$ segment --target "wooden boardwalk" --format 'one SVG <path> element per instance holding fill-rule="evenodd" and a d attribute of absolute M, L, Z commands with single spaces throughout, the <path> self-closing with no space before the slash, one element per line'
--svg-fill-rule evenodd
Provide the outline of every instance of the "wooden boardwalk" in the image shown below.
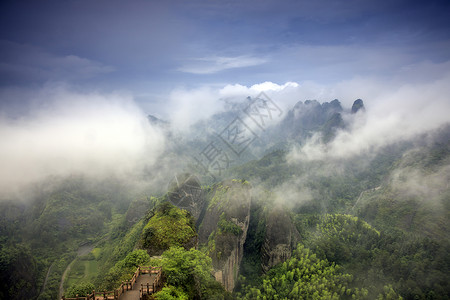
<path fill-rule="evenodd" d="M 141 266 L 138 267 L 131 280 L 122 283 L 119 288 L 112 291 L 97 292 L 93 291 L 91 294 L 84 297 L 68 298 L 62 297 L 61 300 L 141 300 L 143 296 L 152 294 L 158 291 L 162 287 L 161 276 L 161 267 L 145 267 Z"/>
<path fill-rule="evenodd" d="M 138 278 L 135 283 L 132 290 L 125 291 L 119 298 L 119 300 L 139 300 L 140 298 L 140 294 L 141 284 L 145 286 L 146 286 L 148 283 L 151 288 L 155 280 L 156 276 L 155 274 L 143 274 L 138 277 Z"/>

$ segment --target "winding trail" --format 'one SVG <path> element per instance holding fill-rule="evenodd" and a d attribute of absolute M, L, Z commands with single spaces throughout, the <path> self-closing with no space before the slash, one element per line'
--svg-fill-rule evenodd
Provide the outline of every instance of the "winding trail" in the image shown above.
<path fill-rule="evenodd" d="M 80 246 L 80 247 L 77 251 L 77 255 L 67 267 L 64 272 L 62 276 L 59 288 L 58 297 L 58 299 L 62 299 L 61 298 L 64 293 L 64 282 L 66 278 L 68 273 L 69 273 L 72 266 L 79 257 L 89 254 L 94 248 L 94 244 L 88 244 L 86 245 Z"/>
<path fill-rule="evenodd" d="M 380 186 L 373 188 L 362 191 L 359 196 L 357 200 L 352 208 L 352 212 L 354 212 L 355 207 L 356 207 L 363 195 L 367 192 L 375 191 L 380 189 L 382 187 Z"/>
<path fill-rule="evenodd" d="M 47 273 L 42 287 L 39 296 L 43 293 L 46 287 L 50 273 L 53 266 L 55 262 L 53 262 L 49 267 Z"/>

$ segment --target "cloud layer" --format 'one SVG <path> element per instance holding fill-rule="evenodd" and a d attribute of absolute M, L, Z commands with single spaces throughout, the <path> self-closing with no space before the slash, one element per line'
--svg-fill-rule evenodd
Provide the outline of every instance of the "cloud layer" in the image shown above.
<path fill-rule="evenodd" d="M 242 55 L 244 56 L 232 57 L 207 57 L 195 59 L 193 61 L 178 69 L 179 71 L 188 73 L 197 74 L 211 74 L 219 72 L 224 70 L 231 69 L 241 68 L 259 65 L 265 63 L 266 59 Z"/>
<path fill-rule="evenodd" d="M 361 96 L 365 101 L 368 112 L 364 115 L 358 115 L 349 121 L 351 125 L 349 129 L 338 132 L 336 138 L 328 145 L 321 144 L 318 136 L 314 137 L 303 147 L 294 149 L 291 155 L 291 159 L 309 159 L 318 160 L 326 158 L 348 158 L 355 155 L 371 153 L 382 147 L 397 141 L 406 140 L 425 132 L 439 127 L 450 122 L 450 102 L 448 96 L 450 92 L 450 75 L 447 74 L 435 81 L 416 84 L 404 84 L 396 87 L 383 85 L 381 82 L 365 80 L 361 82 L 363 88 L 369 91 L 373 91 L 372 96 L 361 90 Z M 350 89 L 353 85 L 358 91 L 358 80 L 341 85 Z"/>
<path fill-rule="evenodd" d="M 129 96 L 115 94 L 103 95 L 97 93 L 81 94 L 60 87 L 41 89 L 30 105 L 35 106 L 31 113 L 20 118 L 13 119 L 4 117 L 0 119 L 0 155 L 2 162 L 0 173 L 0 190 L 5 194 L 19 191 L 28 185 L 51 176 L 66 176 L 74 174 L 100 179 L 110 176 L 117 176 L 125 178 L 136 175 L 145 166 L 151 166 L 164 150 L 164 138 L 158 131 L 150 126 L 145 115 L 133 102 Z"/>
<path fill-rule="evenodd" d="M 268 81 L 248 86 L 240 84 L 231 84 L 219 86 L 207 86 L 191 89 L 176 89 L 170 95 L 165 107 L 165 117 L 171 119 L 176 128 L 187 128 L 194 123 L 223 110 L 226 102 L 244 102 L 248 96 L 255 97 L 261 92 L 265 93 L 285 112 L 292 108 L 298 101 L 304 101 L 310 99 L 315 99 L 321 102 L 339 99 L 344 107 L 350 108 L 354 100 L 360 98 L 364 100 L 367 110 L 366 115 L 346 120 L 352 125 L 347 130 L 339 132 L 335 140 L 325 147 L 316 142 L 320 140 L 317 136 L 301 149 L 296 149 L 292 154 L 297 158 L 320 159 L 328 156 L 333 157 L 346 157 L 377 149 L 398 140 L 406 139 L 449 122 L 450 102 L 448 97 L 450 90 L 450 62 L 436 63 L 426 62 L 412 65 L 403 73 L 414 74 L 407 76 L 400 76 L 388 81 L 378 78 L 358 77 L 332 84 L 323 84 L 312 81 L 277 83 Z"/>
<path fill-rule="evenodd" d="M 149 125 L 144 112 L 132 101 L 132 96 L 117 93 L 103 94 L 95 92 L 82 93 L 57 85 L 49 85 L 38 90 L 0 89 L 0 106 L 4 113 L 0 115 L 0 155 L 2 162 L 0 173 L 0 188 L 8 191 L 12 185 L 17 189 L 48 176 L 62 176 L 78 173 L 92 177 L 135 174 L 143 166 L 151 166 L 164 151 L 165 141 L 161 133 Z M 355 155 L 373 153 L 378 149 L 396 141 L 410 138 L 449 122 L 450 100 L 450 74 L 447 63 L 426 63 L 412 66 L 410 71 L 419 74 L 434 74 L 427 81 L 422 78 L 416 82 L 406 83 L 401 79 L 386 82 L 375 78 L 356 78 L 329 85 L 320 84 L 312 81 L 277 83 L 268 81 L 248 86 L 240 84 L 234 84 L 174 89 L 159 108 L 163 113 L 163 118 L 170 120 L 175 129 L 188 132 L 191 125 L 224 110 L 229 103 L 244 103 L 248 96 L 255 97 L 261 92 L 265 93 L 285 112 L 293 107 L 296 102 L 314 98 L 322 102 L 338 98 L 347 109 L 356 98 L 363 98 L 367 109 L 366 115 L 346 116 L 350 128 L 338 132 L 336 138 L 327 145 L 320 144 L 320 136 L 313 137 L 309 142 L 292 150 L 289 157 L 292 161 L 348 158 Z M 22 109 L 17 113 L 8 113 L 7 109 Z M 22 104 L 14 107 L 15 100 Z"/>

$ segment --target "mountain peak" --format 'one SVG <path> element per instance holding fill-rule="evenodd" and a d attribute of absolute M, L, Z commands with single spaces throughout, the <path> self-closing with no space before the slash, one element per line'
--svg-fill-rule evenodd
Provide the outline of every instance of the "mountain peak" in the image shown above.
<path fill-rule="evenodd" d="M 361 110 L 362 111 L 363 111 L 364 113 L 365 109 L 364 103 L 362 99 L 356 99 L 353 104 L 351 109 L 351 113 L 354 114 Z"/>

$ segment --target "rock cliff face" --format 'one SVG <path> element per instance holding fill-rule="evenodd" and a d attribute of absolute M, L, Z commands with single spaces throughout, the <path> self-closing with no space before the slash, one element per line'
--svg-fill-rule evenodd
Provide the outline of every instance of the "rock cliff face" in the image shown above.
<path fill-rule="evenodd" d="M 212 259 L 216 280 L 223 284 L 227 291 L 231 291 L 234 289 L 243 255 L 243 246 L 245 242 L 250 219 L 251 187 L 248 182 L 239 180 L 231 180 L 215 186 L 212 190 L 210 194 L 211 199 L 204 218 L 199 230 L 199 242 L 208 245 L 209 254 Z"/>
<path fill-rule="evenodd" d="M 246 241 L 250 222 L 251 193 L 252 187 L 247 181 L 233 179 L 216 184 L 209 190 L 203 191 L 202 198 L 190 196 L 190 203 L 208 204 L 198 220 L 201 224 L 198 228 L 198 243 L 207 247 L 208 255 L 212 258 L 215 279 L 222 284 L 227 291 L 233 291 L 236 284 L 244 252 L 244 245 Z M 285 208 L 273 208 L 265 217 L 265 231 L 264 241 L 260 251 L 262 271 L 266 272 L 274 266 L 290 258 L 293 250 L 300 240 L 300 236 Z M 178 205 L 182 204 L 183 209 L 190 207 L 183 202 L 189 197 L 177 197 L 185 189 L 185 185 L 181 185 L 174 189 L 171 196 Z"/>
<path fill-rule="evenodd" d="M 300 240 L 300 236 L 291 219 L 286 210 L 279 208 L 271 211 L 267 217 L 266 226 L 266 231 L 264 243 L 261 250 L 261 259 L 263 272 L 267 272 L 271 268 L 277 264 L 285 261 L 290 258 L 293 250 L 296 245 Z"/>

